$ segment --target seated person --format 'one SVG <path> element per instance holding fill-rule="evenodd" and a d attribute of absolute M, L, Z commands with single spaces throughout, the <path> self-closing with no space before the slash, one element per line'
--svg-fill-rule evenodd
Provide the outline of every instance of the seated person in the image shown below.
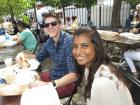
<path fill-rule="evenodd" d="M 49 37 L 49 38 L 45 43 L 43 47 L 37 55 L 29 55 L 25 53 L 19 53 L 16 58 L 17 62 L 21 62 L 27 58 L 35 58 L 40 62 L 49 57 L 51 58 L 54 64 L 53 68 L 50 70 L 45 72 L 41 72 L 40 75 L 41 81 L 36 81 L 31 84 L 31 88 L 43 85 L 48 84 L 48 82 L 52 82 L 58 93 L 59 97 L 63 97 L 71 95 L 75 89 L 75 82 L 77 79 L 75 64 L 73 60 L 72 52 L 72 35 L 69 35 L 68 33 L 61 31 L 62 27 L 61 22 L 61 20 L 58 14 L 53 12 L 52 12 L 45 14 L 44 30 L 48 33 Z"/>
<path fill-rule="evenodd" d="M 139 22 L 138 21 L 138 25 L 137 23 L 136 26 L 128 32 L 136 33 L 140 33 L 140 16 L 137 15 L 136 17 Z"/>
<path fill-rule="evenodd" d="M 140 45 L 139 47 L 138 45 L 136 50 L 132 50 L 126 51 L 124 53 L 124 57 L 127 63 L 130 68 L 131 71 L 134 76 L 138 76 L 139 74 L 136 69 L 135 64 L 134 66 L 134 61 L 140 61 L 140 47 L 139 49 Z M 138 20 L 139 18 L 139 23 L 135 26 L 136 27 L 131 30 L 129 31 L 135 33 L 140 33 L 140 16 L 137 16 Z"/>
<path fill-rule="evenodd" d="M 84 89 L 84 92 L 80 91 L 81 95 L 83 92 L 83 95 L 85 99 L 87 104 L 85 105 L 133 105 L 133 103 L 131 95 L 128 89 L 127 84 L 124 78 L 117 68 L 111 63 L 110 59 L 104 49 L 102 41 L 99 36 L 100 36 L 96 30 L 91 30 L 90 28 L 84 27 L 80 27 L 82 28 L 79 28 L 74 31 L 73 48 L 72 52 L 77 62 L 77 70 L 79 74 L 78 83 L 79 85 L 78 85 L 81 89 L 80 85 L 81 86 L 83 85 Z M 81 81 L 82 82 L 84 83 L 81 84 Z"/>
<path fill-rule="evenodd" d="M 33 33 L 30 31 L 29 26 L 29 25 L 22 21 L 17 21 L 17 24 L 18 30 L 21 32 L 19 33 L 18 34 L 13 36 L 13 40 L 14 40 L 18 43 L 22 42 L 21 43 L 23 44 L 24 50 L 27 50 L 32 52 L 36 49 L 37 41 Z"/>
<path fill-rule="evenodd" d="M 72 21 L 71 26 L 71 30 L 76 30 L 74 29 L 78 28 L 78 20 L 76 16 L 72 16 Z"/>
<path fill-rule="evenodd" d="M 135 66 L 134 61 L 140 61 L 140 48 L 135 49 L 137 50 L 125 51 L 124 53 L 124 57 L 127 63 L 130 68 L 131 71 L 134 76 L 138 76 L 139 74 L 137 71 Z"/>
<path fill-rule="evenodd" d="M 70 27 L 71 25 L 70 17 L 66 17 L 65 22 L 65 27 Z"/>

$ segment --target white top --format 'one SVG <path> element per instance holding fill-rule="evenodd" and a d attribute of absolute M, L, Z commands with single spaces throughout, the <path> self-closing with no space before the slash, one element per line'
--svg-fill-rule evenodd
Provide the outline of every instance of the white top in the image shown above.
<path fill-rule="evenodd" d="M 44 7 L 43 7 L 38 10 L 37 11 L 37 20 L 39 24 L 42 24 L 43 21 L 42 14 L 43 13 L 45 12 L 46 13 L 49 11 Z"/>
<path fill-rule="evenodd" d="M 117 79 L 115 75 L 111 73 L 108 67 L 104 65 L 101 65 L 101 66 L 95 74 L 94 80 L 92 84 L 91 94 L 91 98 L 89 99 L 87 99 L 87 105 L 133 105 L 132 97 L 131 96 L 129 91 L 127 87 L 123 85 L 123 83 Z M 87 72 L 86 74 L 88 74 Z"/>

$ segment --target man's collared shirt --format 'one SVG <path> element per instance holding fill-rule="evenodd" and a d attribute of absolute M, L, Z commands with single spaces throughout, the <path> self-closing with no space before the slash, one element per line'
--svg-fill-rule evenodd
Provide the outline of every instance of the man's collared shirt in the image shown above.
<path fill-rule="evenodd" d="M 51 78 L 54 79 L 58 79 L 71 72 L 76 72 L 75 70 L 75 66 L 72 54 L 72 35 L 67 34 L 69 33 L 61 32 L 59 38 L 59 39 L 56 45 L 55 44 L 53 38 L 49 38 L 44 45 L 44 46 L 40 52 L 38 53 L 37 58 L 38 61 L 41 62 L 47 57 L 50 57 L 52 59 L 54 66 L 51 71 L 50 74 L 51 72 Z"/>

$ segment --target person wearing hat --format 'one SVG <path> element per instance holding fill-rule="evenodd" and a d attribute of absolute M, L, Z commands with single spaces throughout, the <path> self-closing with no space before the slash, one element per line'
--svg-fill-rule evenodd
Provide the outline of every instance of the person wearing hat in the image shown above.
<path fill-rule="evenodd" d="M 42 14 L 45 13 L 49 12 L 48 11 L 47 8 L 46 10 L 42 2 L 41 1 L 37 1 L 39 2 L 36 2 L 36 6 L 37 12 L 36 10 L 37 18 L 37 22 L 39 25 L 40 26 L 42 24 L 43 20 Z"/>

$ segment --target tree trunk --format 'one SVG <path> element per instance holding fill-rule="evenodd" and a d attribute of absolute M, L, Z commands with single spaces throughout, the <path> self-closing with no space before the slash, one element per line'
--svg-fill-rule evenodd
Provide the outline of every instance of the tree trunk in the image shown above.
<path fill-rule="evenodd" d="M 112 17 L 111 26 L 114 28 L 118 28 L 122 27 L 120 21 L 120 16 L 121 8 L 121 4 L 122 0 L 114 0 L 113 9 L 112 13 Z"/>
<path fill-rule="evenodd" d="M 13 8 L 14 7 L 10 6 L 10 10 L 11 16 L 12 21 L 14 21 L 14 17 Z"/>

